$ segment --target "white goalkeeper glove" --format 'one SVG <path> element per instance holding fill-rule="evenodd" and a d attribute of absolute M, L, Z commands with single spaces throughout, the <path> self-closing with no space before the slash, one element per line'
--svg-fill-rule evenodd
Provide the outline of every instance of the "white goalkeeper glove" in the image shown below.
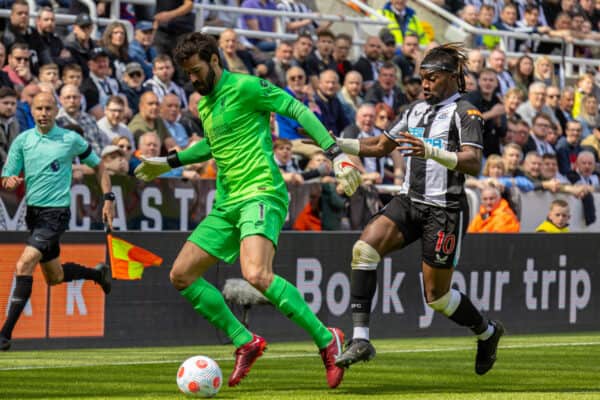
<path fill-rule="evenodd" d="M 137 178 L 147 182 L 152 180 L 165 173 L 171 170 L 172 168 L 167 161 L 167 157 L 154 157 L 148 158 L 141 156 L 142 163 L 136 167 L 134 173 Z"/>
<path fill-rule="evenodd" d="M 351 161 L 349 157 L 345 153 L 341 153 L 334 158 L 333 163 L 335 175 L 338 181 L 344 189 L 345 194 L 349 197 L 355 192 L 361 183 L 361 175 L 357 168 Z"/>

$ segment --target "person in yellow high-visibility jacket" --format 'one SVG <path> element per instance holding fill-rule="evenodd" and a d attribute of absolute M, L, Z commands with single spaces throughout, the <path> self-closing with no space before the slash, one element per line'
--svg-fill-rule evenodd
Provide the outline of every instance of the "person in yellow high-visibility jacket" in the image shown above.
<path fill-rule="evenodd" d="M 414 9 L 407 7 L 407 0 L 392 0 L 384 4 L 383 8 L 377 11 L 379 14 L 387 18 L 391 22 L 386 26 L 394 36 L 397 45 L 401 45 L 403 43 L 404 35 L 408 32 L 416 34 L 419 38 L 419 45 L 426 45 L 430 42 L 430 38 L 427 35 L 420 20 L 418 18 Z"/>

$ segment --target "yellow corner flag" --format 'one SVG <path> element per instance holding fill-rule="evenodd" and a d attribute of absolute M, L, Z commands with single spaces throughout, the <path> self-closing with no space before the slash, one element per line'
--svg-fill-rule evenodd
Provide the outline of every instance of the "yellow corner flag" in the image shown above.
<path fill-rule="evenodd" d="M 122 239 L 114 237 L 110 234 L 107 234 L 107 241 L 109 252 L 113 279 L 130 280 L 137 280 L 141 279 L 145 267 L 158 266 L 162 265 L 163 259 L 150 251 L 134 245 Z"/>

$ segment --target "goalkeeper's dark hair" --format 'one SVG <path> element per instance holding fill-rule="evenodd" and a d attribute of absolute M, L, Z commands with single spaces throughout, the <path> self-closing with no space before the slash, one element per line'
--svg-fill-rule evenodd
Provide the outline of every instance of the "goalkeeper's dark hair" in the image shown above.
<path fill-rule="evenodd" d="M 186 60 L 198 54 L 199 59 L 209 63 L 213 54 L 216 54 L 219 60 L 219 66 L 223 67 L 222 61 L 219 52 L 217 41 L 213 36 L 198 32 L 194 32 L 183 36 L 178 42 L 173 52 L 176 62 L 180 65 Z"/>
<path fill-rule="evenodd" d="M 462 43 L 454 42 L 438 46 L 428 51 L 423 60 L 421 66 L 421 70 L 440 70 L 454 74 L 456 77 L 458 88 L 460 92 L 465 92 L 465 74 L 467 70 L 466 66 L 467 58 Z"/>

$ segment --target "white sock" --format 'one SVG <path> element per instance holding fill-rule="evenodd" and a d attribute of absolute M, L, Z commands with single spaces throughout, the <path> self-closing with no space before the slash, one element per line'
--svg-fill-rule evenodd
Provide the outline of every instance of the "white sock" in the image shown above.
<path fill-rule="evenodd" d="M 490 323 L 488 323 L 488 326 L 486 330 L 477 336 L 478 339 L 481 340 L 485 341 L 486 340 L 492 336 L 495 330 L 495 327 Z"/>
<path fill-rule="evenodd" d="M 366 327 L 358 326 L 353 328 L 353 339 L 362 339 L 369 340 L 369 327 Z"/>

